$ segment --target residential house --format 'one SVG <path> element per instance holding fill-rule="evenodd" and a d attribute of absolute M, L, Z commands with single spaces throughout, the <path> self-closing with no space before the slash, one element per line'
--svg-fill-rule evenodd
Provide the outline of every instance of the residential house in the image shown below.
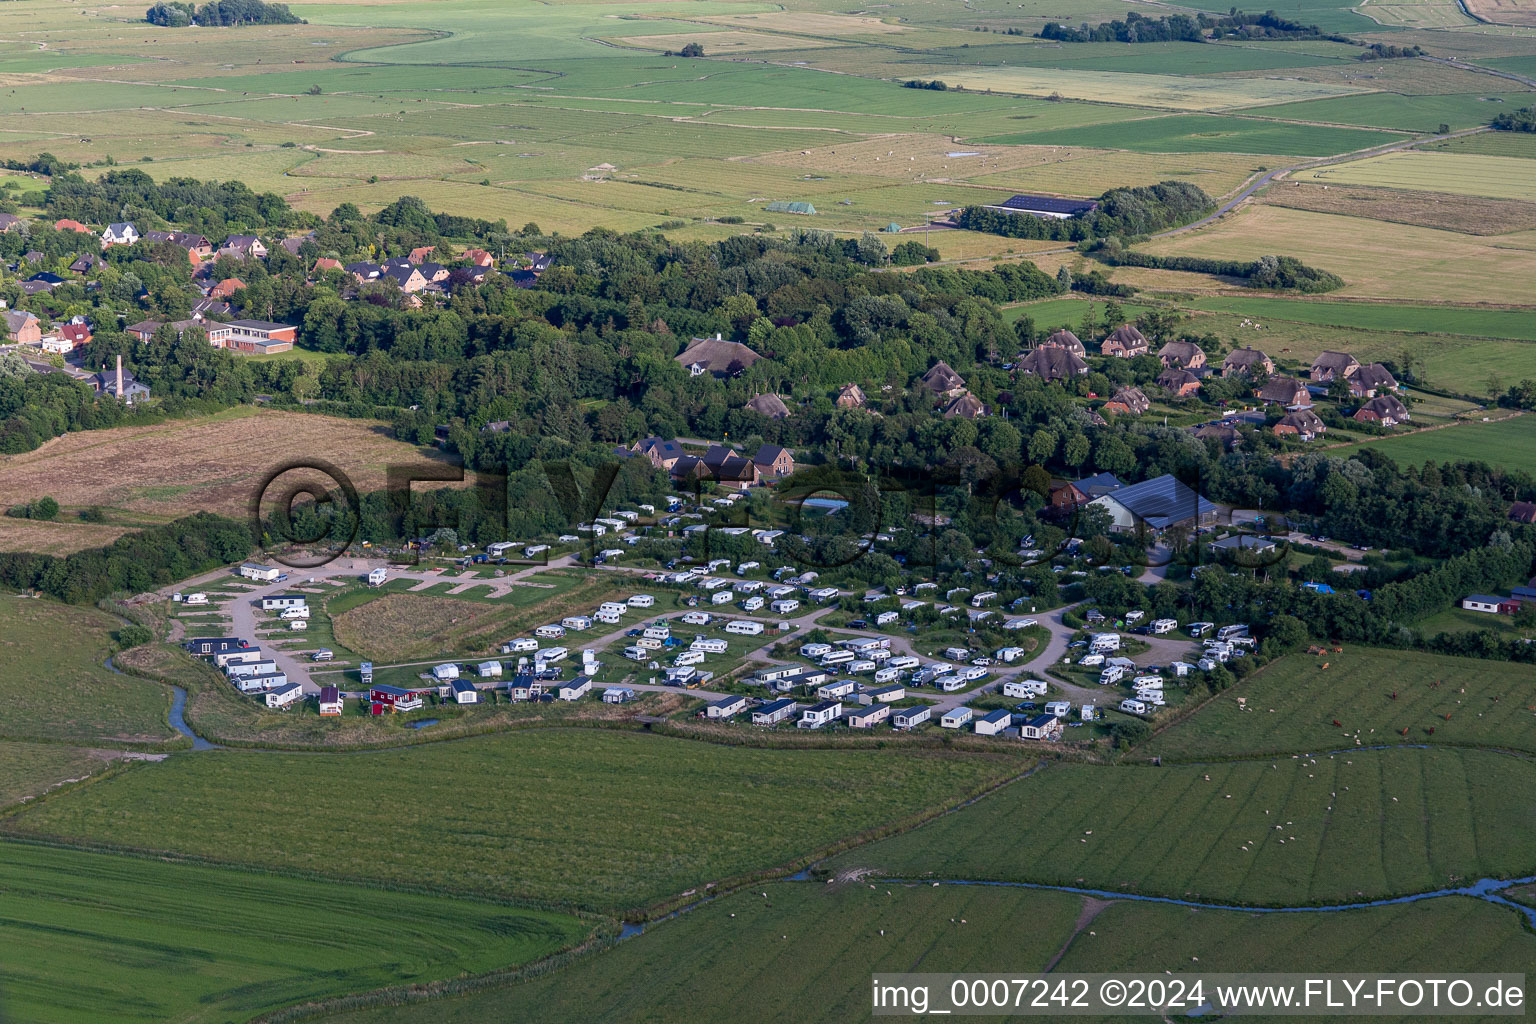
<path fill-rule="evenodd" d="M 307 241 L 313 241 L 315 237 L 315 232 L 311 231 L 299 236 L 291 236 L 283 239 L 278 243 L 281 248 L 291 256 L 298 257 L 303 244 Z"/>
<path fill-rule="evenodd" d="M 0 314 L 5 317 L 5 331 L 6 341 L 13 341 L 23 345 L 34 345 L 43 340 L 43 327 L 35 316 L 25 310 L 10 309 Z"/>
<path fill-rule="evenodd" d="M 1115 393 L 1100 409 L 1101 413 L 1112 413 L 1122 415 L 1140 415 L 1150 410 L 1151 402 L 1138 387 L 1126 387 Z"/>
<path fill-rule="evenodd" d="M 1328 383 L 1337 378 L 1348 378 L 1358 371 L 1360 365 L 1354 357 L 1346 353 L 1329 350 L 1321 352 L 1312 362 L 1309 374 L 1312 381 L 1320 383 Z"/>
<path fill-rule="evenodd" d="M 1305 384 L 1295 378 L 1283 376 L 1277 376 L 1269 379 L 1255 394 L 1262 402 L 1279 404 L 1288 408 L 1311 405 L 1311 396 Z"/>
<path fill-rule="evenodd" d="M 1197 392 L 1200 388 L 1200 377 L 1181 367 L 1170 367 L 1162 371 L 1156 379 L 1156 385 L 1175 397 L 1187 397 Z"/>
<path fill-rule="evenodd" d="M 1235 349 L 1227 355 L 1223 361 L 1221 373 L 1224 378 L 1238 374 L 1242 374 L 1253 378 L 1270 375 L 1274 372 L 1274 365 L 1271 359 L 1263 352 L 1255 348 L 1244 347 Z"/>
<path fill-rule="evenodd" d="M 68 267 L 69 271 L 82 276 L 105 266 L 105 263 L 97 253 L 87 253 L 76 257 Z"/>
<path fill-rule="evenodd" d="M 1351 393 L 1361 398 L 1373 398 L 1379 393 L 1385 391 L 1396 391 L 1399 386 L 1397 380 L 1383 364 L 1378 362 L 1362 366 L 1348 378 Z"/>
<path fill-rule="evenodd" d="M 52 334 L 53 343 L 50 347 L 48 338 L 42 339 L 44 350 L 62 354 L 67 354 L 89 343 L 92 339 L 91 327 L 85 323 L 68 323 L 58 327 Z"/>
<path fill-rule="evenodd" d="M 801 728 L 817 729 L 834 721 L 842 716 L 844 707 L 840 701 L 834 700 L 824 700 L 803 709 L 797 725 Z"/>
<path fill-rule="evenodd" d="M 194 318 L 204 318 L 210 316 L 220 316 L 229 314 L 233 311 L 229 303 L 217 299 L 203 298 L 193 303 L 191 313 Z"/>
<path fill-rule="evenodd" d="M 85 379 L 98 394 L 115 396 L 126 405 L 133 405 L 149 397 L 150 389 L 136 380 L 131 373 L 124 370 L 122 356 L 118 355 L 115 372 L 101 371 Z"/>
<path fill-rule="evenodd" d="M 1165 475 L 1110 491 L 1090 502 L 1109 511 L 1112 530 L 1123 532 L 1132 531 L 1143 525 L 1156 533 L 1174 527 L 1190 527 L 1209 524 L 1215 521 L 1217 506 L 1171 475 Z"/>
<path fill-rule="evenodd" d="M 1193 342 L 1181 341 L 1174 341 L 1166 344 L 1157 353 L 1165 368 L 1177 367 L 1190 370 L 1200 369 L 1206 366 L 1207 358 L 1203 349 Z"/>
<path fill-rule="evenodd" d="M 835 407 L 844 409 L 863 408 L 867 405 L 866 395 L 856 384 L 848 383 L 841 388 L 835 400 Z"/>
<path fill-rule="evenodd" d="M 674 359 L 688 369 L 693 376 L 709 373 L 717 377 L 737 376 L 763 357 L 744 344 L 724 340 L 718 333 L 713 339 L 693 338 L 688 347 Z"/>
<path fill-rule="evenodd" d="M 227 278 L 213 285 L 207 292 L 208 297 L 220 300 L 226 300 L 233 297 L 235 293 L 245 287 L 245 283 L 240 278 Z"/>
<path fill-rule="evenodd" d="M 328 271 L 333 270 L 344 270 L 344 266 L 339 260 L 328 257 L 321 257 L 316 259 L 310 270 L 310 277 L 318 277 Z"/>
<path fill-rule="evenodd" d="M 28 278 L 21 283 L 22 293 L 28 295 L 34 295 L 42 293 L 50 293 L 64 283 L 64 279 L 50 272 L 41 272 Z"/>
<path fill-rule="evenodd" d="M 20 230 L 24 227 L 25 223 L 20 217 L 6 213 L 0 213 L 0 233 L 8 233 L 14 230 Z"/>
<path fill-rule="evenodd" d="M 1316 414 L 1308 408 L 1291 410 L 1274 425 L 1273 432 L 1278 436 L 1291 436 L 1303 441 L 1310 441 L 1323 435 L 1327 427 Z"/>
<path fill-rule="evenodd" d="M 1519 501 L 1513 503 L 1509 510 L 1507 518 L 1512 521 L 1526 523 L 1536 523 L 1536 503 Z"/>
<path fill-rule="evenodd" d="M 1081 340 L 1070 329 L 1062 328 L 1054 332 L 1038 344 L 1041 346 L 1062 348 L 1081 358 L 1086 357 L 1086 348 Z"/>
<path fill-rule="evenodd" d="M 1084 360 L 1066 348 L 1056 345 L 1042 345 L 1029 352 L 1019 363 L 1018 368 L 1023 374 L 1048 381 L 1060 381 L 1088 373 L 1088 366 Z"/>
<path fill-rule="evenodd" d="M 190 263 L 195 267 L 212 256 L 213 250 L 211 242 L 204 235 L 188 232 L 153 230 L 145 233 L 144 238 L 148 242 L 157 244 L 166 243 L 173 244 L 186 251 Z"/>
<path fill-rule="evenodd" d="M 1358 371 L 1360 365 L 1354 357 L 1346 353 L 1334 351 L 1323 351 L 1314 360 L 1310 369 L 1310 379 L 1315 382 L 1327 383 L 1341 377 L 1346 378 Z"/>
<path fill-rule="evenodd" d="M 470 263 L 472 267 L 485 269 L 495 266 L 495 259 L 490 253 L 482 249 L 472 248 L 466 250 L 463 256 Z"/>
<path fill-rule="evenodd" d="M 670 470 L 676 462 L 686 454 L 680 445 L 674 440 L 669 440 L 654 436 L 651 436 L 635 443 L 631 451 L 647 459 L 657 469 Z"/>
<path fill-rule="evenodd" d="M 761 470 L 753 461 L 733 454 L 714 469 L 714 478 L 720 486 L 730 489 L 745 490 L 762 482 Z"/>
<path fill-rule="evenodd" d="M 744 408 L 773 420 L 787 419 L 790 415 L 790 411 L 781 397 L 776 394 L 769 393 L 755 396 L 745 404 Z"/>
<path fill-rule="evenodd" d="M 919 382 L 922 387 L 937 395 L 952 397 L 959 395 L 966 387 L 966 381 L 946 363 L 940 360 L 920 378 Z"/>
<path fill-rule="evenodd" d="M 764 443 L 752 457 L 752 461 L 759 471 L 761 478 L 765 480 L 779 479 L 791 475 L 796 467 L 790 451 L 778 445 Z"/>
<path fill-rule="evenodd" d="M 946 406 L 942 412 L 943 418 L 961 418 L 973 420 L 986 415 L 987 411 L 986 406 L 977 398 L 967 391 L 957 397 Z"/>
<path fill-rule="evenodd" d="M 435 246 L 421 246 L 412 249 L 406 258 L 411 264 L 420 264 L 428 261 L 435 251 Z"/>
<path fill-rule="evenodd" d="M 55 231 L 73 231 L 79 233 L 94 234 L 93 230 L 78 221 L 66 218 L 55 221 L 54 226 Z"/>
<path fill-rule="evenodd" d="M 1066 508 L 1086 504 L 1110 492 L 1121 489 L 1124 485 L 1117 477 L 1110 473 L 1101 473 L 1078 481 L 1066 484 L 1051 491 L 1049 497 L 1051 505 L 1058 508 Z"/>
<path fill-rule="evenodd" d="M 219 255 L 231 255 L 242 259 L 253 258 L 264 259 L 268 254 L 268 249 L 258 237 L 253 235 L 232 235 L 227 238 L 219 251 Z"/>
<path fill-rule="evenodd" d="M 1209 423 L 1197 427 L 1192 430 L 1195 437 L 1203 440 L 1212 439 L 1216 440 L 1228 450 L 1235 449 L 1242 441 L 1241 435 L 1237 428 L 1225 423 Z"/>
<path fill-rule="evenodd" d="M 1127 323 L 1117 328 L 1106 337 L 1101 344 L 1101 354 L 1121 358 L 1131 358 L 1149 353 L 1149 344 L 1144 335 L 1134 326 Z"/>
<path fill-rule="evenodd" d="M 131 222 L 116 222 L 109 225 L 103 232 L 101 236 L 101 244 L 103 249 L 113 245 L 132 245 L 138 242 L 141 236 L 138 230 Z"/>
<path fill-rule="evenodd" d="M 1409 421 L 1410 415 L 1402 401 L 1393 395 L 1379 395 L 1365 402 L 1351 417 L 1358 422 L 1374 422 L 1384 426 L 1392 426 Z"/>

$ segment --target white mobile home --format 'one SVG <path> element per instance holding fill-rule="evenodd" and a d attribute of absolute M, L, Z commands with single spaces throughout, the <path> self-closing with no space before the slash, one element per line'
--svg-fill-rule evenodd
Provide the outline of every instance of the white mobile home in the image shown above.
<path fill-rule="evenodd" d="M 480 694 L 472 681 L 465 679 L 456 679 L 451 684 L 451 690 L 455 703 L 461 705 L 476 704 L 480 702 Z"/>
<path fill-rule="evenodd" d="M 388 575 L 387 569 L 383 567 L 378 567 L 373 569 L 367 574 L 366 581 L 368 586 L 373 587 L 381 586 L 387 581 Z"/>
<path fill-rule="evenodd" d="M 584 631 L 591 628 L 593 621 L 590 617 L 583 615 L 564 617 L 560 624 L 566 629 L 572 631 Z"/>
<path fill-rule="evenodd" d="M 586 695 L 591 690 L 591 680 L 584 676 L 578 676 L 567 683 L 559 684 L 556 694 L 557 699 L 564 701 L 575 701 Z"/>
<path fill-rule="evenodd" d="M 534 632 L 536 637 L 542 639 L 557 639 L 562 638 L 566 635 L 566 631 L 564 627 L 559 625 L 550 624 L 537 627 Z"/>
<path fill-rule="evenodd" d="M 598 610 L 592 617 L 597 621 L 609 625 L 617 625 L 621 620 L 622 612 Z"/>
<path fill-rule="evenodd" d="M 626 603 L 629 608 L 648 608 L 653 606 L 655 601 L 654 596 L 647 594 L 636 594 L 627 598 Z"/>
<path fill-rule="evenodd" d="M 857 684 L 852 680 L 832 680 L 820 686 L 817 690 L 817 695 L 822 701 L 852 696 L 857 688 Z"/>
<path fill-rule="evenodd" d="M 690 643 L 690 651 L 706 654 L 722 654 L 727 651 L 728 645 L 725 639 L 701 637 Z"/>
<path fill-rule="evenodd" d="M 770 607 L 773 612 L 777 614 L 787 614 L 796 611 L 799 607 L 799 601 L 792 599 L 780 599 L 772 602 Z"/>
<path fill-rule="evenodd" d="M 1012 716 L 1006 709 L 1000 709 L 989 712 L 983 716 L 974 720 L 974 731 L 980 735 L 997 735 L 1006 730 L 1011 724 Z"/>
<path fill-rule="evenodd" d="M 569 652 L 567 648 L 562 646 L 558 646 L 540 650 L 535 653 L 535 660 L 547 663 L 562 660 L 567 657 Z"/>
<path fill-rule="evenodd" d="M 951 709 L 940 718 L 940 725 L 945 728 L 955 729 L 961 728 L 973 719 L 973 712 L 969 707 L 962 706 Z"/>
<path fill-rule="evenodd" d="M 1119 710 L 1123 712 L 1135 715 L 1145 715 L 1149 710 L 1147 704 L 1139 700 L 1131 698 L 1127 698 L 1120 703 Z"/>
<path fill-rule="evenodd" d="M 891 709 L 888 704 L 878 703 L 870 706 L 858 708 L 848 711 L 844 717 L 851 728 L 872 728 L 889 718 Z"/>
<path fill-rule="evenodd" d="M 238 570 L 238 574 L 242 577 L 262 582 L 274 582 L 282 574 L 278 568 L 254 563 L 243 563 Z"/>
<path fill-rule="evenodd" d="M 755 709 L 752 714 L 753 725 L 774 725 L 788 718 L 801 710 L 802 706 L 792 699 L 784 698 L 763 705 Z"/>
<path fill-rule="evenodd" d="M 706 707 L 706 717 L 714 719 L 726 719 L 731 717 L 745 709 L 747 705 L 747 700 L 744 696 L 734 695 L 725 697 L 710 704 Z"/>
<path fill-rule="evenodd" d="M 1059 718 L 1064 718 L 1071 714 L 1071 704 L 1067 701 L 1052 701 L 1045 704 L 1044 709 L 1047 714 L 1053 715 Z"/>
<path fill-rule="evenodd" d="M 902 730 L 909 730 L 927 722 L 931 716 L 931 708 L 925 705 L 918 707 L 910 707 L 897 710 L 893 716 L 892 723 L 894 728 Z"/>
<path fill-rule="evenodd" d="M 276 594 L 264 596 L 261 600 L 261 608 L 266 611 L 305 607 L 307 603 L 307 596 L 300 594 Z"/>
<path fill-rule="evenodd" d="M 844 709 L 842 704 L 835 700 L 825 700 L 804 709 L 797 724 L 801 728 L 817 729 L 836 720 L 841 717 Z"/>
<path fill-rule="evenodd" d="M 751 620 L 739 619 L 728 622 L 724 628 L 725 632 L 744 635 L 757 635 L 762 633 L 764 628 L 763 623 Z"/>
<path fill-rule="evenodd" d="M 531 638 L 518 638 L 502 644 L 501 653 L 505 654 L 534 652 L 538 649 L 538 642 Z"/>
<path fill-rule="evenodd" d="M 303 695 L 302 685 L 295 683 L 286 683 L 275 688 L 267 690 L 265 694 L 265 704 L 271 708 L 281 708 L 286 707 L 300 700 Z"/>

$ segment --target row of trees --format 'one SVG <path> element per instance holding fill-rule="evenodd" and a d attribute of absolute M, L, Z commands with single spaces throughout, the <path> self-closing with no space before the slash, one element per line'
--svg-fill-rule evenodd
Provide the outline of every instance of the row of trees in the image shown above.
<path fill-rule="evenodd" d="M 231 27 L 266 24 L 302 24 L 306 22 L 294 15 L 286 4 L 265 2 L 261 0 L 212 0 L 195 9 L 192 3 L 168 1 L 156 3 L 147 10 L 145 20 L 152 24 L 164 27 L 186 27 L 194 24 L 205 27 Z"/>

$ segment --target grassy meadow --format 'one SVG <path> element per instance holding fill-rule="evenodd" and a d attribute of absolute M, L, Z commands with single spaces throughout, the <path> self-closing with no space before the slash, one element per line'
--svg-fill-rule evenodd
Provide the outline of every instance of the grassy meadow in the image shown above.
<path fill-rule="evenodd" d="M 1507 468 L 1536 474 L 1536 416 L 1522 415 L 1491 422 L 1470 422 L 1445 429 L 1371 440 L 1360 445 L 1388 455 L 1401 464 L 1416 464 L 1432 460 L 1438 463 L 1454 461 L 1479 461 Z M 1516 383 L 1512 375 L 1506 383 Z"/>
<path fill-rule="evenodd" d="M 67 850 L 0 842 L 0 869 L 7 881 L 0 895 L 0 990 L 8 1019 L 51 1024 L 239 1021 L 289 1005 L 388 986 L 427 983 L 524 964 L 582 942 L 593 926 L 568 915 L 463 899 L 429 896 L 195 865 Z"/>
<path fill-rule="evenodd" d="M 628 732 L 542 729 L 361 755 L 209 752 L 148 765 L 27 810 L 4 824 L 12 833 L 76 842 L 180 853 L 251 867 L 280 865 L 289 870 L 613 911 L 645 905 L 721 879 L 784 864 L 838 840 L 942 806 L 1022 769 L 1022 759 L 881 751 L 777 750 L 735 748 Z M 302 800 L 293 786 L 302 777 Z"/>
<path fill-rule="evenodd" d="M 124 623 L 105 612 L 0 591 L 0 688 L 7 710 L 0 722 L 0 739 L 42 741 L 80 746 L 139 747 L 172 744 L 179 739 L 166 722 L 171 693 L 157 683 L 112 671 L 105 663 L 118 647 L 111 635 Z"/>
<path fill-rule="evenodd" d="M 1536 753 L 1536 716 L 1527 697 L 1536 681 L 1536 667 L 1426 653 L 1350 646 L 1340 653 L 1288 655 L 1206 704 L 1198 713 L 1153 738 L 1147 750 L 1168 759 L 1195 761 L 1218 757 L 1303 753 L 1353 747 L 1357 736 L 1362 745 L 1401 743 L 1497 748 Z M 1484 620 L 1503 618 L 1484 614 Z"/>
<path fill-rule="evenodd" d="M 614 1024 L 733 1024 L 744 1019 L 742 1007 L 750 1001 L 752 1018 L 808 1024 L 835 1024 L 869 1015 L 870 975 L 879 972 L 1042 971 L 1060 954 L 1053 970 L 1068 973 L 1120 970 L 1159 973 L 1181 964 L 1207 971 L 1283 971 L 1353 969 L 1408 972 L 1445 969 L 1445 949 L 1453 947 L 1458 970 L 1523 971 L 1536 953 L 1536 942 L 1512 910 L 1465 897 L 1334 913 L 1257 914 L 1121 901 L 1099 906 L 1070 893 L 989 887 L 903 886 L 878 884 L 777 883 L 710 903 L 559 973 L 465 997 L 339 1015 L 337 1024 L 440 1024 L 535 1019 L 561 1024 L 598 1020 Z M 806 964 L 856 964 L 849 970 L 809 969 Z"/>
<path fill-rule="evenodd" d="M 1425 891 L 1474 878 L 1519 876 L 1536 870 L 1536 772 L 1525 759 L 1483 751 L 1391 749 L 1138 769 L 1055 764 L 986 798 L 911 831 L 838 856 L 828 863 L 834 871 L 866 867 L 897 878 L 1025 881 L 1263 906 L 1345 902 Z"/>

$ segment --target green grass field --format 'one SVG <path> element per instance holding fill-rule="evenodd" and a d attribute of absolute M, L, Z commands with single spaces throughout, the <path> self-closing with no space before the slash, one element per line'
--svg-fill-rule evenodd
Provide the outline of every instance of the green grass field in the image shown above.
<path fill-rule="evenodd" d="M 420 984 L 524 964 L 581 942 L 592 927 L 571 916 L 470 900 L 420 895 L 240 871 L 0 842 L 0 871 L 7 881 L 0 893 L 0 997 L 9 1020 L 54 1024 L 239 1021 L 287 1005 L 396 985 Z"/>
<path fill-rule="evenodd" d="M 1262 119 L 1217 115 L 1179 114 L 1108 124 L 1017 133 L 973 140 L 977 143 L 1080 146 L 1155 152 L 1288 154 L 1301 157 L 1334 155 L 1398 141 L 1399 135 L 1358 129 L 1287 124 Z"/>
<path fill-rule="evenodd" d="M 1361 445 L 1390 456 L 1400 464 L 1416 464 L 1431 460 L 1441 463 L 1452 461 L 1480 461 L 1508 469 L 1536 473 L 1536 417 L 1526 415 L 1488 423 L 1469 423 L 1444 429 L 1370 441 Z"/>
<path fill-rule="evenodd" d="M 1256 914 L 1124 901 L 1112 902 L 1091 919 L 1078 919 L 1084 900 L 1075 894 L 990 887 L 895 886 L 878 884 L 778 883 L 709 904 L 555 974 L 472 996 L 341 1015 L 337 1024 L 467 1024 L 490 1020 L 537 1020 L 560 1024 L 736 1024 L 744 1019 L 821 1024 L 867 1019 L 870 1011 L 870 978 L 882 972 L 1040 972 L 1062 951 L 1056 971 L 1066 973 L 1123 970 L 1286 971 L 1352 969 L 1406 972 L 1445 969 L 1445 949 L 1454 948 L 1457 969 L 1523 972 L 1536 952 L 1536 942 L 1513 911 L 1471 898 L 1449 897 L 1419 903 L 1334 913 Z"/>
<path fill-rule="evenodd" d="M 1517 157 L 1409 151 L 1393 153 L 1321 168 L 1293 172 L 1292 177 L 1301 180 L 1346 185 L 1359 185 L 1530 201 L 1536 198 L 1536 187 L 1527 171 L 1528 165 Z"/>
<path fill-rule="evenodd" d="M 626 732 L 539 730 L 357 755 L 210 752 L 145 766 L 26 811 L 5 825 L 18 833 L 150 850 L 166 850 L 246 865 L 278 865 L 296 870 L 612 910 L 647 904 L 717 880 L 785 863 L 847 836 L 902 820 L 1020 770 L 1021 759 L 872 751 L 741 749 Z"/>
<path fill-rule="evenodd" d="M 72 607 L 45 600 L 31 600 L 0 591 L 0 691 L 7 708 L 0 720 L 0 739 L 34 740 L 104 746 L 144 746 L 170 742 L 178 738 L 166 722 L 170 692 L 153 682 L 115 673 L 104 664 L 117 646 L 110 635 L 123 624 L 114 617 L 93 608 Z"/>
<path fill-rule="evenodd" d="M 1218 296 L 1197 298 L 1187 304 L 1194 309 L 1233 313 L 1248 317 L 1286 320 L 1300 323 L 1365 330 L 1463 335 L 1536 342 L 1536 321 L 1525 311 L 1426 306 L 1407 304 L 1365 303 L 1258 297 Z"/>
<path fill-rule="evenodd" d="M 1055 764 L 976 803 L 909 832 L 836 857 L 828 865 L 835 870 L 870 868 L 898 878 L 1024 881 L 1258 905 L 1324 904 L 1427 891 L 1467 878 L 1520 876 L 1536 869 L 1536 770 L 1522 758 L 1482 751 L 1392 749 L 1303 758 L 1140 768 Z"/>
<path fill-rule="evenodd" d="M 1494 115 L 1529 104 L 1531 94 L 1499 91 L 1501 84 L 1488 78 L 1489 92 L 1470 94 L 1405 96 L 1387 92 L 1264 107 L 1249 112 L 1283 119 L 1312 121 L 1433 134 L 1443 122 L 1457 130 L 1485 124 Z"/>
<path fill-rule="evenodd" d="M 112 760 L 103 752 L 51 743 L 36 743 L 0 741 L 0 808 L 35 797 L 63 783 L 80 780 L 108 768 Z"/>
<path fill-rule="evenodd" d="M 1272 664 L 1240 686 L 1213 699 L 1196 714 L 1156 737 L 1146 749 L 1167 759 L 1198 760 L 1214 757 L 1301 753 L 1354 746 L 1357 729 L 1361 744 L 1400 743 L 1493 747 L 1536 753 L 1536 714 L 1529 708 L 1536 667 L 1417 652 L 1352 647 L 1323 656 L 1292 654 Z"/>

